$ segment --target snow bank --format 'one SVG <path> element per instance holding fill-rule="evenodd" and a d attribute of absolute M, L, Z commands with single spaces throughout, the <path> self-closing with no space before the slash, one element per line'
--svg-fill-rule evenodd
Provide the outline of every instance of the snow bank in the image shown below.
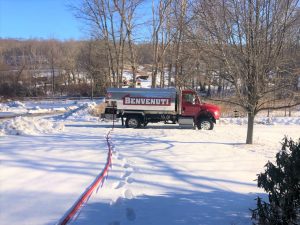
<path fill-rule="evenodd" d="M 260 121 L 261 124 L 274 125 L 300 125 L 300 117 L 276 117 L 270 118 L 264 117 L 266 118 L 261 118 Z"/>
<path fill-rule="evenodd" d="M 26 108 L 25 104 L 22 103 L 18 101 L 14 101 L 12 102 L 3 103 L 1 104 L 0 102 L 0 112 L 4 112 L 9 111 L 12 107 L 14 110 L 19 109 L 24 109 Z"/>
<path fill-rule="evenodd" d="M 56 133 L 64 130 L 64 125 L 61 123 L 54 123 L 48 120 L 42 119 L 23 117 L 18 117 L 11 120 L 6 121 L 1 125 L 0 126 L 0 135 L 31 135 L 36 135 L 52 133 Z"/>
<path fill-rule="evenodd" d="M 27 112 L 26 105 L 24 103 L 17 101 L 10 101 L 12 102 L 3 103 L 1 104 L 0 102 L 0 112 L 3 113 L 3 112 L 5 113 L 9 112 L 10 113 L 14 113 L 18 114 L 21 113 L 25 113 Z"/>
<path fill-rule="evenodd" d="M 6 104 L 8 107 L 21 108 L 26 108 L 25 104 L 19 101 L 14 101 L 10 102 L 6 103 Z"/>
<path fill-rule="evenodd" d="M 0 103 L 0 112 L 7 111 L 7 108 L 4 104 Z"/>
<path fill-rule="evenodd" d="M 97 121 L 100 119 L 97 117 L 92 115 L 92 113 L 94 109 L 97 105 L 95 102 L 91 102 L 89 103 L 85 103 L 80 105 L 74 109 L 71 110 L 65 113 L 64 115 L 60 116 L 59 115 L 59 119 L 63 119 L 66 120 L 66 119 L 70 120 L 74 120 L 83 122 L 86 121 Z"/>
<path fill-rule="evenodd" d="M 52 109 L 42 109 L 38 106 L 36 106 L 33 108 L 28 110 L 29 115 L 30 114 L 41 113 L 48 113 L 52 111 Z"/>
<path fill-rule="evenodd" d="M 256 124 L 275 125 L 300 125 L 300 117 L 257 117 L 255 118 L 255 122 Z M 220 120 L 220 124 L 226 125 L 231 124 L 239 125 L 243 125 L 247 124 L 248 120 L 247 118 L 221 118 Z"/>

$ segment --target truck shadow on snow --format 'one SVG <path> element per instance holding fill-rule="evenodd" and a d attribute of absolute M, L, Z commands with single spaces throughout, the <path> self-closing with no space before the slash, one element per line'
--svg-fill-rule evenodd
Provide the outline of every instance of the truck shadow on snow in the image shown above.
<path fill-rule="evenodd" d="M 223 191 L 201 192 L 195 192 L 187 191 L 184 193 L 172 193 L 172 192 L 157 196 L 142 195 L 132 199 L 122 198 L 112 205 L 105 203 L 88 203 L 81 213 L 77 220 L 74 224 L 92 224 L 115 225 L 133 224 L 140 225 L 174 225 L 178 224 L 193 225 L 240 225 L 251 224 L 251 213 L 249 208 L 255 208 L 255 194 L 245 194 Z"/>
<path fill-rule="evenodd" d="M 120 124 L 119 123 L 114 125 L 114 128 L 119 128 L 123 129 L 136 130 L 155 129 L 155 130 L 164 129 L 172 129 L 189 130 L 193 130 L 192 128 L 188 127 L 181 127 L 177 124 L 155 124 L 157 125 L 150 124 L 145 127 L 138 128 L 136 129 L 130 128 L 126 128 Z M 110 124 L 104 124 L 100 123 L 98 124 L 68 124 L 64 126 L 69 127 L 80 127 L 97 128 L 111 128 L 113 127 L 112 123 Z M 210 132 L 209 130 L 208 132 Z"/>
<path fill-rule="evenodd" d="M 154 138 L 147 137 L 143 138 L 142 136 L 139 136 L 139 139 L 133 139 L 132 136 L 128 135 L 128 136 L 118 134 L 116 138 L 118 139 L 122 139 L 122 143 L 125 139 L 125 142 L 135 140 L 136 144 L 145 143 L 146 140 L 148 144 L 149 142 L 158 143 L 170 143 L 174 142 L 181 143 L 201 143 L 205 144 L 236 145 L 245 145 L 245 143 L 243 142 L 226 142 L 204 141 L 193 142 L 175 141 L 164 141 Z M 140 131 L 148 129 L 161 130 L 171 129 L 178 130 L 187 130 L 192 131 L 194 130 L 193 129 L 184 127 L 180 127 L 177 125 L 172 125 L 168 126 L 168 125 L 149 126 L 142 128 L 134 129 L 130 128 L 126 128 L 123 126 L 119 124 L 118 124 L 113 127 L 116 129 L 126 130 L 127 129 L 130 131 Z M 72 127 L 93 128 L 98 129 L 101 128 L 112 128 L 112 124 L 67 124 L 66 127 Z M 165 134 L 161 134 L 159 138 L 169 136 Z M 211 133 L 214 131 L 201 131 L 202 132 Z M 199 131 L 195 130 L 194 131 L 197 132 L 201 132 Z"/>
<path fill-rule="evenodd" d="M 139 148 L 138 150 L 140 149 L 144 149 L 145 144 L 147 147 L 147 151 L 146 149 L 143 153 L 147 155 L 151 153 L 156 152 L 167 150 L 172 154 L 172 148 L 176 146 L 178 144 L 186 145 L 195 144 L 195 145 L 200 144 L 222 146 L 222 145 L 227 146 L 242 146 L 246 144 L 243 142 L 233 142 L 229 141 L 229 142 L 210 140 L 212 141 L 202 140 L 187 141 L 181 140 L 167 140 L 163 138 L 168 137 L 168 135 L 161 133 L 163 134 L 159 134 L 159 137 L 135 136 L 135 138 L 134 138 L 130 135 L 119 134 L 113 136 L 113 141 L 116 146 L 121 149 L 125 148 L 129 146 Z M 201 151 L 201 150 L 200 146 L 199 148 L 195 148 L 195 150 Z M 149 146 L 153 146 L 152 148 Z"/>

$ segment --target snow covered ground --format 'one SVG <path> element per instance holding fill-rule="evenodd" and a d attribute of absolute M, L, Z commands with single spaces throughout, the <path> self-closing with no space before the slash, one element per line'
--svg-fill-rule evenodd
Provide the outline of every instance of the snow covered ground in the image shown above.
<path fill-rule="evenodd" d="M 167 225 L 176 224 L 251 224 L 249 208 L 254 208 L 256 193 L 263 191 L 256 188 L 256 174 L 262 171 L 264 164 L 269 160 L 273 160 L 276 152 L 280 149 L 279 141 L 286 134 L 292 134 L 295 138 L 299 132 L 299 126 L 273 126 L 257 125 L 256 130 L 255 146 L 248 146 L 244 144 L 246 127 L 235 125 L 221 125 L 213 131 L 201 131 L 177 129 L 173 126 L 167 127 L 155 125 L 141 130 L 130 130 L 117 128 L 114 133 L 116 148 L 114 164 L 114 170 L 104 188 L 100 193 L 94 196 L 82 211 L 75 224 L 144 224 L 148 225 L 161 224 Z"/>
<path fill-rule="evenodd" d="M 126 129 L 117 124 L 112 136 L 115 149 L 113 156 L 113 166 L 103 187 L 94 193 L 73 224 L 91 225 L 95 224 L 116 225 L 160 225 L 187 224 L 185 225 L 251 224 L 249 208 L 254 208 L 257 193 L 265 197 L 263 190 L 256 188 L 256 174 L 263 171 L 263 167 L 268 160 L 274 160 L 275 155 L 280 149 L 280 140 L 286 135 L 298 139 L 300 132 L 300 118 L 296 117 L 288 118 L 275 118 L 271 121 L 260 117 L 255 126 L 254 145 L 245 145 L 246 127 L 244 119 L 238 118 L 227 118 L 220 121 L 213 131 L 180 129 L 175 125 L 154 124 L 142 129 Z M 106 161 L 107 151 L 105 136 L 112 124 L 102 122 L 97 118 L 88 114 L 93 104 L 84 105 L 68 112 L 64 116 L 29 118 L 20 117 L 16 119 L 0 122 L 2 133 L 0 137 L 0 218 L 1 224 L 30 225 L 41 224 L 48 225 L 57 223 L 101 171 Z"/>
<path fill-rule="evenodd" d="M 35 114 L 48 113 L 61 113 L 78 108 L 79 106 L 83 104 L 90 103 L 91 101 L 87 99 L 85 100 L 69 100 L 65 99 L 67 100 L 54 100 L 32 101 L 27 101 L 23 102 L 17 101 L 11 101 L 4 103 L 0 103 L 0 118 L 8 117 L 12 116 L 21 115 Z M 103 101 L 103 99 L 100 99 L 96 101 L 99 102 Z"/>

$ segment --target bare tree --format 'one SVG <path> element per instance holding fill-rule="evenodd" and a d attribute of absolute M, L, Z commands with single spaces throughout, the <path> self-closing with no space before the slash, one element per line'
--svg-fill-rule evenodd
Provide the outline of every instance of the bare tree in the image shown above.
<path fill-rule="evenodd" d="M 186 24 L 187 3 L 187 0 L 176 0 L 174 3 L 174 13 L 176 21 L 176 32 L 174 40 L 174 53 L 175 61 L 174 63 L 175 86 L 182 87 L 182 83 L 184 79 L 181 78 L 183 77 L 179 77 L 179 75 L 183 75 L 183 65 L 181 62 L 181 54 L 184 41 L 183 42 L 185 32 Z"/>
<path fill-rule="evenodd" d="M 60 62 L 61 48 L 60 50 L 59 42 L 55 40 L 49 40 L 47 43 L 47 61 L 49 68 L 51 72 L 51 90 L 52 96 L 54 96 L 56 92 L 56 82 L 55 78 L 57 75 L 58 69 Z"/>
<path fill-rule="evenodd" d="M 134 21 L 137 7 L 144 1 L 142 0 L 114 0 L 114 4 L 118 12 L 125 27 L 126 31 L 127 38 L 130 56 L 130 61 L 133 77 L 133 87 L 136 87 L 136 74 L 137 70 L 136 59 L 136 47 L 135 47 L 133 34 L 134 28 Z"/>
<path fill-rule="evenodd" d="M 233 84 L 236 93 L 236 97 L 227 101 L 240 106 L 246 110 L 248 114 L 247 144 L 253 144 L 253 135 L 254 119 L 258 112 L 269 108 L 277 109 L 295 105 L 300 103 L 285 104 L 282 98 L 292 98 L 294 87 L 294 73 L 296 68 L 292 68 L 287 65 L 288 59 L 284 53 L 285 49 L 292 45 L 291 40 L 289 36 L 295 28 L 295 24 L 299 21 L 299 12 L 297 15 L 297 0 L 226 0 L 214 0 L 212 1 L 205 0 L 201 1 L 195 1 L 195 18 L 198 28 L 191 32 L 200 40 L 201 50 L 209 56 L 218 60 L 224 72 L 222 75 L 224 79 Z M 269 102 L 279 102 L 270 107 Z M 285 97 L 281 92 L 286 93 Z"/>
<path fill-rule="evenodd" d="M 93 100 L 93 98 L 95 93 L 103 94 L 109 83 L 110 78 L 110 74 L 108 73 L 109 69 L 106 64 L 105 61 L 100 59 L 105 58 L 104 52 L 102 51 L 104 43 L 100 41 L 90 40 L 90 41 L 85 43 L 85 44 L 81 50 L 80 55 L 78 59 L 78 63 L 81 71 L 86 73 L 89 81 L 90 91 L 90 95 Z"/>
<path fill-rule="evenodd" d="M 164 79 L 163 75 L 164 71 L 164 55 L 171 41 L 171 38 L 166 37 L 163 35 L 167 34 L 164 30 L 166 27 L 166 20 L 169 18 L 170 14 L 170 6 L 172 2 L 172 0 L 160 0 L 156 5 L 154 1 L 155 0 L 152 0 L 152 30 L 153 28 L 152 35 L 153 60 L 152 67 L 152 88 L 156 88 L 156 83 L 159 66 L 160 62 L 161 64 L 161 76 L 160 80 L 161 86 L 164 86 Z"/>
<path fill-rule="evenodd" d="M 122 75 L 124 64 L 124 48 L 127 28 L 125 27 L 124 22 L 120 15 L 124 15 L 125 5 L 122 3 L 118 4 L 118 10 L 116 10 L 115 4 L 113 0 L 83 0 L 79 6 L 75 5 L 72 6 L 76 13 L 76 17 L 77 17 L 85 21 L 90 28 L 91 33 L 94 39 L 101 40 L 105 40 L 105 50 L 107 57 L 107 62 L 112 78 L 111 86 L 117 86 L 122 86 Z"/>

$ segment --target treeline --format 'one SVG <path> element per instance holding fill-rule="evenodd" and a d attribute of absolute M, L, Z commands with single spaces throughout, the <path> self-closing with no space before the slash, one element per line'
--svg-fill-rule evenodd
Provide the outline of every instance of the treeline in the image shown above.
<path fill-rule="evenodd" d="M 0 95 L 13 97 L 16 96 L 29 96 L 62 95 L 74 95 L 91 96 L 90 89 L 92 81 L 90 71 L 87 67 L 89 52 L 91 48 L 89 41 L 75 41 L 41 40 L 24 40 L 2 39 L 0 41 Z M 103 53 L 100 52 L 97 56 L 97 63 L 105 64 Z M 99 81 L 97 85 L 105 86 L 99 76 Z M 100 94 L 100 88 L 93 93 Z"/>
<path fill-rule="evenodd" d="M 114 70 L 110 62 L 105 41 L 96 39 L 77 41 L 73 40 L 63 41 L 53 39 L 49 40 L 33 39 L 28 40 L 10 39 L 0 39 L 0 96 L 11 97 L 29 97 L 66 95 L 71 96 L 96 96 L 103 95 L 107 87 L 111 86 L 120 87 L 124 85 L 124 79 L 122 75 L 125 70 L 132 73 L 132 68 L 130 64 L 130 55 L 127 42 L 124 48 L 123 57 L 118 79 Z M 221 92 L 221 89 L 225 90 L 229 85 L 214 72 L 203 68 L 204 64 L 191 65 L 192 56 L 188 48 L 180 53 L 182 58 L 177 64 L 172 61 L 173 53 L 170 51 L 161 64 L 156 62 L 157 67 L 154 71 L 153 58 L 153 48 L 152 44 L 148 42 L 135 44 L 136 56 L 136 64 L 142 66 L 142 71 L 135 68 L 136 72 L 143 75 L 150 74 L 150 80 L 156 73 L 154 87 L 161 87 L 181 85 L 204 90 L 210 91 L 210 86 L 214 85 L 219 87 L 217 92 Z M 183 55 L 187 56 L 183 61 Z M 112 41 L 108 44 L 112 45 Z M 182 75 L 174 75 L 178 73 Z M 131 84 L 133 87 L 133 80 Z"/>

